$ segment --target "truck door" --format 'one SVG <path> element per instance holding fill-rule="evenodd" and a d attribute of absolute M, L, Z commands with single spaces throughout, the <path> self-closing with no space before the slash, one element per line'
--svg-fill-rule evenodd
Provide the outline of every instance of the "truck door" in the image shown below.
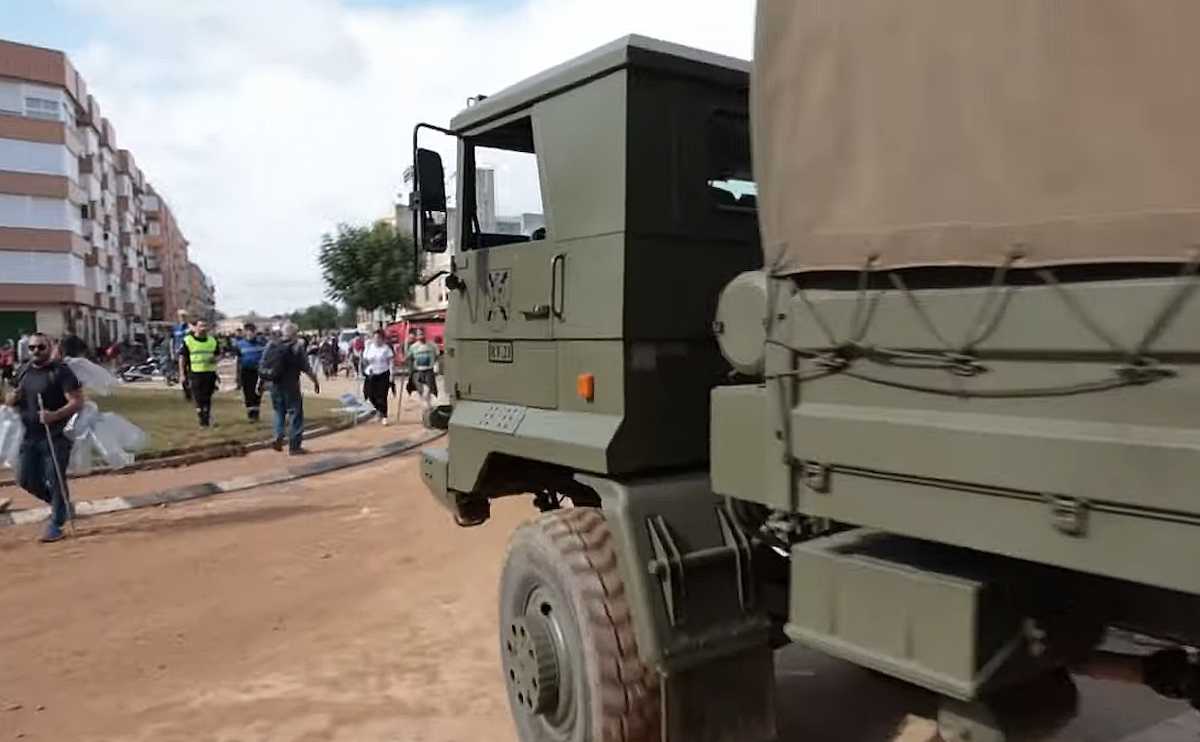
<path fill-rule="evenodd" d="M 452 311 L 454 384 L 459 399 L 506 403 L 550 409 L 557 405 L 557 353 L 552 338 L 551 282 L 554 275 L 555 244 L 547 238 L 542 208 L 541 181 L 530 119 L 527 115 L 462 140 L 458 190 L 460 207 L 459 246 L 456 262 L 458 276 L 466 283 Z"/>

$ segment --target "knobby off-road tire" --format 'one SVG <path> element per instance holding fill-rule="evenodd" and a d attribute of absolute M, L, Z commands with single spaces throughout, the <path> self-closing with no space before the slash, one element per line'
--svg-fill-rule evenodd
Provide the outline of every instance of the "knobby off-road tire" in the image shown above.
<path fill-rule="evenodd" d="M 500 649 L 511 709 L 521 742 L 656 742 L 659 738 L 659 685 L 657 672 L 640 661 L 626 592 L 618 571 L 612 538 L 602 513 L 590 507 L 551 511 L 521 526 L 510 538 L 501 579 Z"/>

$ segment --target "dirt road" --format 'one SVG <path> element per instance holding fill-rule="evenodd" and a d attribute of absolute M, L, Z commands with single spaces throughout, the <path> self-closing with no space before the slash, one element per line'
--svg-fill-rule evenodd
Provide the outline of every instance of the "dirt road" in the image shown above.
<path fill-rule="evenodd" d="M 32 543 L 34 528 L 9 528 L 0 539 L 0 739 L 81 740 L 505 740 L 511 735 L 494 646 L 494 590 L 503 543 L 525 509 L 505 508 L 468 540 L 417 486 L 416 458 L 408 457 L 242 495 L 79 522 L 79 538 L 46 547 Z"/>
<path fill-rule="evenodd" d="M 491 522 L 470 532 L 456 528 L 418 483 L 415 457 L 403 457 L 281 486 L 184 504 L 80 521 L 78 538 L 47 546 L 33 544 L 36 528 L 0 528 L 0 739 L 253 742 L 513 741 L 495 645 L 496 581 L 507 535 L 532 509 L 523 498 L 499 502 Z M 851 666 L 789 647 L 777 657 L 782 739 L 786 742 L 882 742 L 908 713 L 932 713 L 930 696 Z M 1107 683 L 1082 683 L 1084 714 L 1059 739 L 1115 742 L 1195 740 L 1198 730 L 1185 706 Z M 336 435 L 321 445 L 337 447 Z"/>

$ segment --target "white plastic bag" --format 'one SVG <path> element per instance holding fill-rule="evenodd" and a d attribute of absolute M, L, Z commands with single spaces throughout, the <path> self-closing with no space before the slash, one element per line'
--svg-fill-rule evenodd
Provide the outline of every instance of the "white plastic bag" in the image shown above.
<path fill-rule="evenodd" d="M 99 420 L 100 414 L 97 406 L 94 402 L 86 401 L 81 409 L 71 417 L 64 429 L 66 435 L 76 441 L 85 437 Z"/>
<path fill-rule="evenodd" d="M 90 443 L 87 441 L 77 441 L 72 448 L 66 469 L 67 473 L 75 475 L 85 475 L 91 473 L 94 467 L 94 457 Z"/>
<path fill-rule="evenodd" d="M 114 413 L 103 413 L 95 427 L 103 430 L 123 449 L 130 452 L 137 452 L 143 450 L 146 445 L 146 435 L 143 430 L 123 417 Z"/>
<path fill-rule="evenodd" d="M 351 393 L 343 393 L 338 399 L 342 406 L 334 409 L 333 412 L 347 415 L 352 422 L 356 423 L 376 411 L 368 401 L 361 400 Z"/>
<path fill-rule="evenodd" d="M 98 464 L 117 469 L 131 465 L 135 460 L 135 453 L 145 447 L 146 439 L 144 431 L 118 414 L 106 412 L 100 413 L 94 403 L 88 402 L 81 411 L 74 416 L 68 426 L 75 441 L 68 469 L 72 474 L 87 474 Z"/>
<path fill-rule="evenodd" d="M 83 358 L 67 357 L 64 361 L 88 392 L 101 396 L 106 396 L 112 393 L 120 383 L 119 379 L 105 368 Z"/>
<path fill-rule="evenodd" d="M 120 433 L 102 419 L 88 435 L 88 441 L 91 445 L 95 454 L 103 463 L 112 468 L 121 468 L 131 465 L 135 458 L 134 454 L 123 447 Z"/>
<path fill-rule="evenodd" d="M 19 451 L 24 435 L 24 426 L 16 410 L 6 406 L 0 406 L 0 466 L 15 469 L 19 460 Z"/>

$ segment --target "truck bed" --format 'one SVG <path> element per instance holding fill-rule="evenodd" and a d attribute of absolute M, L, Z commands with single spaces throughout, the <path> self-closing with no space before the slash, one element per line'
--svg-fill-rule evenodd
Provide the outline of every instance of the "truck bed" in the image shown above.
<path fill-rule="evenodd" d="M 713 472 L 716 491 L 834 520 L 1200 595 L 1200 365 L 1200 301 L 1194 297 L 1194 277 L 1014 287 L 865 292 L 804 290 L 781 279 L 763 386 L 725 387 L 714 392 Z M 967 357 L 957 355 L 972 334 L 985 334 Z M 997 313 L 979 312 L 990 300 Z M 749 460 L 767 473 L 754 476 Z"/>

